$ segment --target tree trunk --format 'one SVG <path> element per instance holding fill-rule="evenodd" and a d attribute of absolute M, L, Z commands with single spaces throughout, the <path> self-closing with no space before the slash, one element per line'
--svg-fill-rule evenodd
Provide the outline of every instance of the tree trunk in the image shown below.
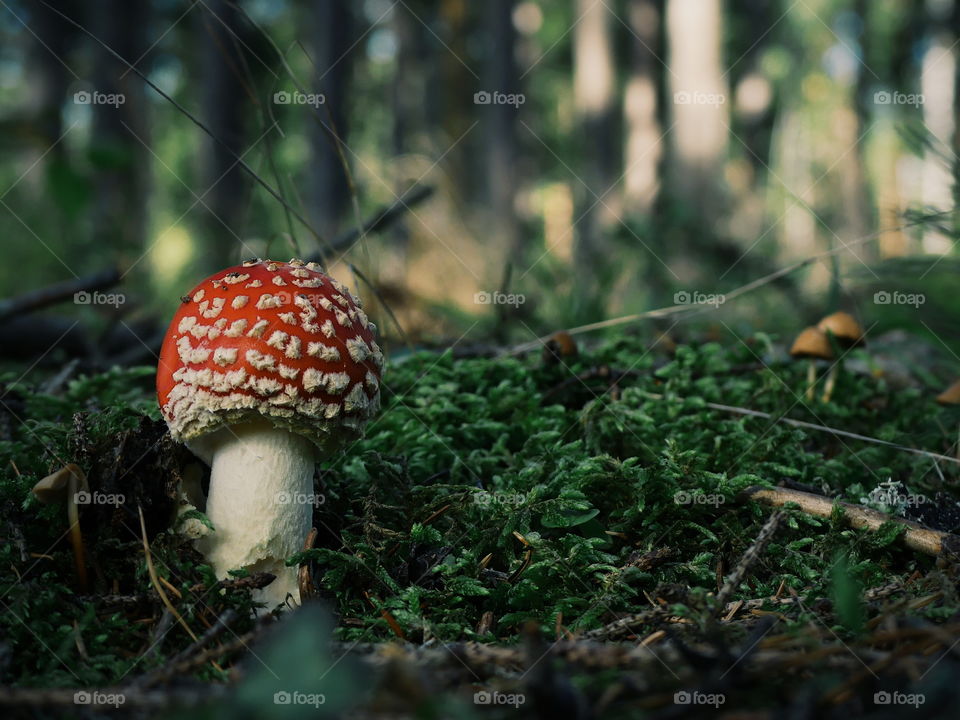
<path fill-rule="evenodd" d="M 609 190 L 617 178 L 617 139 L 615 89 L 616 82 L 611 27 L 611 12 L 605 4 L 594 0 L 575 0 L 576 21 L 573 32 L 574 102 L 580 128 L 582 167 L 582 176 L 577 184 L 576 201 L 577 233 L 574 250 L 574 259 L 581 286 L 577 291 L 582 304 L 576 309 L 588 317 L 595 314 L 602 304 L 601 291 L 608 278 L 612 263 L 608 260 L 609 249 L 603 233 L 618 216 L 619 198 Z"/>
<path fill-rule="evenodd" d="M 694 227 L 710 231 L 722 206 L 721 188 L 722 166 L 728 139 L 729 112 L 728 93 L 722 70 L 722 0 L 668 0 L 667 15 L 670 90 L 674 123 L 671 134 L 672 156 L 670 182 L 673 195 L 691 215 Z"/>
<path fill-rule="evenodd" d="M 312 153 L 311 176 L 312 197 L 310 202 L 314 222 L 322 236 L 329 238 L 337 234 L 344 219 L 350 203 L 349 184 L 340 151 L 345 161 L 350 162 L 350 153 L 344 146 L 338 149 L 337 143 L 345 142 L 348 135 L 347 88 L 353 63 L 353 52 L 349 46 L 354 42 L 350 4 L 345 0 L 318 0 L 311 5 L 310 12 L 313 42 L 313 58 L 317 80 L 314 92 L 323 94 L 325 101 L 308 121 Z M 313 112 L 309 107 L 303 107 L 303 112 Z"/>
<path fill-rule="evenodd" d="M 507 248 L 507 263 L 516 266 L 522 259 L 518 222 L 515 210 L 515 197 L 519 186 L 518 167 L 517 118 L 519 107 L 504 103 L 493 103 L 481 108 L 485 123 L 486 194 L 492 216 L 492 228 L 499 245 Z M 515 60 L 515 34 L 512 20 L 513 0 L 488 0 L 484 10 L 488 48 L 484 87 L 489 92 L 496 91 L 508 96 L 520 93 L 518 72 Z"/>
<path fill-rule="evenodd" d="M 659 165 L 663 150 L 661 140 L 662 129 L 658 115 L 660 64 L 658 57 L 663 2 L 652 0 L 630 0 L 628 7 L 628 21 L 632 32 L 631 41 L 632 67 L 625 91 L 624 106 L 624 118 L 626 130 L 624 185 L 625 211 L 638 215 L 646 215 L 651 211 L 659 188 Z"/>
<path fill-rule="evenodd" d="M 148 133 L 143 82 L 127 65 L 96 46 L 92 88 L 85 89 L 93 111 L 90 151 L 97 167 L 93 221 L 96 244 L 137 258 L 143 250 L 145 243 L 150 140 Z M 117 0 L 106 0 L 89 8 L 94 14 L 94 32 L 108 45 L 131 64 L 138 61 L 147 49 L 146 30 L 149 23 L 150 4 Z"/>
<path fill-rule="evenodd" d="M 252 112 L 247 103 L 247 92 L 242 75 L 244 64 L 236 37 L 247 40 L 249 35 L 238 13 L 227 0 L 207 0 L 208 11 L 200 9 L 199 41 L 202 47 L 200 77 L 202 114 L 204 122 L 219 142 L 204 135 L 202 143 L 201 187 L 195 192 L 204 199 L 196 205 L 203 215 L 203 249 L 197 255 L 208 272 L 212 272 L 228 264 L 240 261 L 244 252 L 239 238 L 242 232 L 242 212 L 248 200 L 249 183 L 236 158 L 243 157 L 248 164 L 251 158 L 245 155 L 245 117 Z"/>

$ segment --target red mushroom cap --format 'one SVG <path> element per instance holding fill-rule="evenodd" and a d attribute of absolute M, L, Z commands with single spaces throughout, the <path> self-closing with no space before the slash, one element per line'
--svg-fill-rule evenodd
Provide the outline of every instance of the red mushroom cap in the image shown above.
<path fill-rule="evenodd" d="M 158 402 L 174 438 L 185 443 L 223 426 L 263 418 L 309 438 L 321 446 L 334 445 L 357 432 L 379 408 L 379 383 L 383 366 L 383 354 L 374 339 L 375 326 L 367 318 L 358 299 L 341 284 L 323 273 L 315 263 L 252 260 L 210 276 L 195 287 L 174 316 L 162 346 L 157 375 Z"/>

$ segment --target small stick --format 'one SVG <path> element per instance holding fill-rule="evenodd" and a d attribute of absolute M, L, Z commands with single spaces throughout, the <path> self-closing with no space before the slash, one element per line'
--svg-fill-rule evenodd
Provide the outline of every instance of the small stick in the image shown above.
<path fill-rule="evenodd" d="M 339 251 L 349 247 L 363 236 L 386 229 L 411 209 L 432 196 L 435 190 L 432 186 L 420 185 L 408 189 L 393 204 L 380 208 L 358 228 L 351 229 L 333 239 L 327 243 L 325 248 L 310 254 L 304 259 L 308 261 L 322 262 L 333 251 Z"/>
<path fill-rule="evenodd" d="M 206 646 L 225 632 L 238 616 L 235 610 L 227 609 L 203 634 L 200 638 L 168 660 L 164 665 L 137 678 L 128 686 L 132 688 L 143 689 L 171 679 L 175 669 L 185 663 Z"/>
<path fill-rule="evenodd" d="M 728 576 L 716 597 L 717 606 L 714 614 L 724 609 L 733 593 L 737 590 L 747 573 L 759 558 L 775 534 L 784 516 L 784 512 L 778 511 L 771 514 L 753 542 L 747 549 L 733 570 Z"/>
<path fill-rule="evenodd" d="M 703 404 L 710 409 L 780 422 L 796 427 L 828 433 L 838 436 L 879 445 L 949 463 L 960 464 L 960 459 L 953 457 L 880 439 L 827 426 L 794 419 L 782 416 L 775 416 L 770 413 L 741 407 L 709 402 Z M 641 392 L 646 397 L 656 400 L 664 399 L 664 395 L 659 393 Z"/>
<path fill-rule="evenodd" d="M 903 539 L 907 547 L 936 557 L 944 552 L 954 554 L 960 551 L 960 536 L 932 529 L 915 522 L 890 516 L 875 510 L 806 492 L 784 488 L 766 488 L 754 486 L 741 492 L 740 497 L 745 500 L 752 500 L 771 507 L 783 507 L 790 503 L 795 503 L 806 513 L 829 520 L 835 507 L 839 507 L 852 527 L 876 532 L 885 522 L 893 522 L 906 528 Z"/>
<path fill-rule="evenodd" d="M 301 604 L 305 600 L 311 599 L 314 595 L 312 575 L 309 562 L 304 562 L 298 569 L 298 587 L 301 598 Z M 313 548 L 318 534 L 317 528 L 313 527 L 309 532 L 304 544 L 304 551 L 309 550 Z"/>
<path fill-rule="evenodd" d="M 183 627 L 194 642 L 198 642 L 198 638 L 191 629 L 169 599 L 164 590 L 152 561 L 152 557 L 149 546 L 146 533 L 145 522 L 142 507 L 138 506 L 139 517 L 141 526 L 142 538 L 148 572 L 154 588 L 165 606 Z"/>

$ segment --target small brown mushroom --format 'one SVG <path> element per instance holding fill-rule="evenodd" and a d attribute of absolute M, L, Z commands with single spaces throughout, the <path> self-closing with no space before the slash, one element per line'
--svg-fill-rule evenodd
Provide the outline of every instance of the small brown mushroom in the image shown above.
<path fill-rule="evenodd" d="M 790 350 L 791 357 L 808 360 L 807 385 L 805 393 L 805 397 L 808 402 L 814 399 L 814 388 L 816 381 L 816 369 L 815 364 L 817 359 L 831 360 L 834 356 L 829 340 L 825 333 L 817 327 L 808 327 L 801 332 L 794 342 Z"/>
<path fill-rule="evenodd" d="M 78 494 L 89 492 L 89 486 L 84 472 L 75 463 L 69 463 L 62 468 L 41 479 L 31 490 L 40 503 L 49 504 L 66 501 L 71 545 L 73 550 L 78 580 L 81 589 L 86 590 L 88 586 L 83 543 L 79 522 Z"/>
<path fill-rule="evenodd" d="M 554 333 L 547 341 L 544 345 L 542 353 L 542 358 L 544 365 L 553 365 L 565 362 L 567 358 L 572 358 L 578 355 L 578 347 L 575 340 L 569 332 L 562 330 Z"/>
<path fill-rule="evenodd" d="M 847 350 L 864 344 L 864 333 L 863 329 L 854 317 L 848 313 L 840 311 L 826 316 L 818 323 L 817 327 L 842 350 Z M 829 402 L 835 386 L 839 370 L 842 365 L 842 354 L 829 371 L 822 399 L 824 403 Z"/>
<path fill-rule="evenodd" d="M 943 406 L 960 405 L 960 380 L 957 380 L 945 390 L 939 394 L 936 398 L 937 403 Z M 960 459 L 960 430 L 958 430 L 957 454 L 957 458 Z"/>
<path fill-rule="evenodd" d="M 864 344 L 864 333 L 863 329 L 854 317 L 848 313 L 840 311 L 830 314 L 818 322 L 817 327 L 825 333 L 832 334 L 840 345 L 845 348 L 855 347 Z"/>

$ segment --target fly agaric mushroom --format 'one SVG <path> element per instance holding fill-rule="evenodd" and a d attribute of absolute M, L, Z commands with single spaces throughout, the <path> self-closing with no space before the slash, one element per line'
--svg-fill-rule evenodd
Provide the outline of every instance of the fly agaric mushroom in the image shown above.
<path fill-rule="evenodd" d="M 815 364 L 817 359 L 831 360 L 834 356 L 829 340 L 824 332 L 816 327 L 808 327 L 798 335 L 790 350 L 791 357 L 808 360 L 807 383 L 805 397 L 808 402 L 814 399 L 814 388 L 816 381 L 816 369 Z"/>
<path fill-rule="evenodd" d="M 841 350 L 848 350 L 863 344 L 864 340 L 864 331 L 860 325 L 853 316 L 845 312 L 839 311 L 825 317 L 818 323 L 817 327 L 836 343 Z M 842 365 L 843 357 L 842 354 L 829 371 L 822 399 L 824 403 L 829 402 L 834 388 L 839 369 Z"/>
<path fill-rule="evenodd" d="M 375 328 L 348 289 L 322 272 L 316 263 L 263 261 L 258 259 L 218 272 L 196 286 L 174 316 L 162 346 L 157 375 L 158 400 L 172 436 L 210 465 L 212 471 L 205 511 L 215 530 L 196 542 L 221 579 L 234 569 L 273 573 L 277 578 L 255 596 L 271 609 L 291 595 L 299 603 L 296 568 L 285 567 L 286 558 L 301 550 L 312 525 L 314 462 L 361 434 L 364 425 L 379 407 L 379 385 L 384 358 L 374 338 Z"/>

